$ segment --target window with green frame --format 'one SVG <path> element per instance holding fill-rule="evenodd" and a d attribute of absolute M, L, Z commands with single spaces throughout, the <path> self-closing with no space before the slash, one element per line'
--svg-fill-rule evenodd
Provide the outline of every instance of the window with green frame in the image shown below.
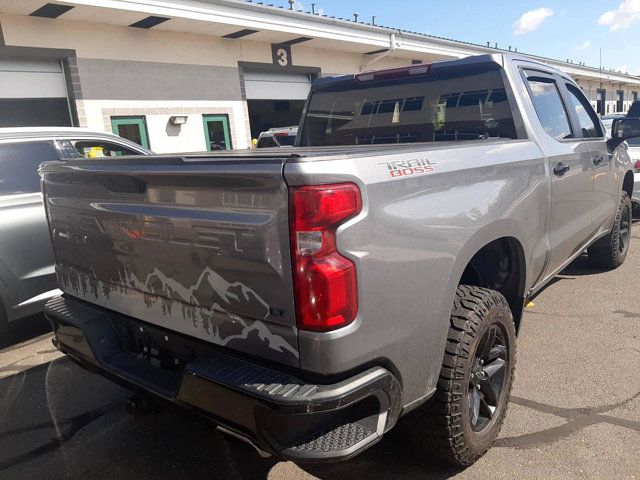
<path fill-rule="evenodd" d="M 145 116 L 119 116 L 115 117 L 111 117 L 111 124 L 113 133 L 149 149 L 149 141 L 146 124 Z"/>

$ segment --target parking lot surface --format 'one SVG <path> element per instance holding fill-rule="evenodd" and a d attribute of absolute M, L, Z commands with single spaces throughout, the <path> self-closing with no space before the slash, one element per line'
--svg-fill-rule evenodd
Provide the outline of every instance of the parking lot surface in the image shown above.
<path fill-rule="evenodd" d="M 633 227 L 633 242 L 625 265 L 613 272 L 593 271 L 581 257 L 528 306 L 518 342 L 516 378 L 507 418 L 497 443 L 479 462 L 465 470 L 455 470 L 414 451 L 403 442 L 402 429 L 394 429 L 377 445 L 349 462 L 329 465 L 299 465 L 259 457 L 249 446 L 219 434 L 209 422 L 174 408 L 139 417 L 125 414 L 123 402 L 131 393 L 98 376 L 87 373 L 61 356 L 51 345 L 50 335 L 44 335 L 0 351 L 0 479 L 15 479 L 188 479 L 296 479 L 308 478 L 337 479 L 419 478 L 576 479 L 640 479 L 640 224 Z"/>

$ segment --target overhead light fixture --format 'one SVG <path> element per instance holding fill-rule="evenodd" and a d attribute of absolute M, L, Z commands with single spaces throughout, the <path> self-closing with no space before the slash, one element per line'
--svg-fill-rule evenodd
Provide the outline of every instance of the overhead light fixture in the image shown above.
<path fill-rule="evenodd" d="M 189 118 L 185 115 L 181 115 L 177 116 L 171 116 L 169 119 L 169 123 L 173 125 L 182 125 L 187 123 L 187 118 Z"/>

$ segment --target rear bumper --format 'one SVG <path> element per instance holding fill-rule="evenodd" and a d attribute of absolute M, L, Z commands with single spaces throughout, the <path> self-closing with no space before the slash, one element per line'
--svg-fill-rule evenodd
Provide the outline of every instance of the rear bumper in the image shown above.
<path fill-rule="evenodd" d="M 86 368 L 130 386 L 156 395 L 205 415 L 232 433 L 250 442 L 258 449 L 290 460 L 316 462 L 348 459 L 375 443 L 395 424 L 401 409 L 400 387 L 396 378 L 385 368 L 373 367 L 347 378 L 319 381 L 304 381 L 302 373 L 296 375 L 229 355 L 212 346 L 68 297 L 56 297 L 47 303 L 45 312 L 54 329 L 54 343 L 56 347 Z"/>

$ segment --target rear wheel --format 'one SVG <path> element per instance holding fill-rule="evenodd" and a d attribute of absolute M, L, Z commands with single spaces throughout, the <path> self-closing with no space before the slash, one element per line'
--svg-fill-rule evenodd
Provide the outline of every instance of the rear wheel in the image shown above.
<path fill-rule="evenodd" d="M 588 254 L 590 262 L 594 265 L 602 268 L 611 269 L 618 268 L 624 261 L 628 252 L 631 237 L 632 207 L 630 199 L 627 193 L 623 191 L 612 230 L 608 235 L 597 242 L 588 249 Z"/>
<path fill-rule="evenodd" d="M 515 368 L 515 328 L 510 308 L 504 296 L 494 290 L 460 285 L 457 290 L 451 317 L 446 349 L 436 392 L 428 402 L 407 416 L 405 423 L 413 440 L 422 451 L 433 454 L 451 463 L 462 466 L 467 466 L 473 463 L 485 453 L 495 441 L 505 417 Z"/>

